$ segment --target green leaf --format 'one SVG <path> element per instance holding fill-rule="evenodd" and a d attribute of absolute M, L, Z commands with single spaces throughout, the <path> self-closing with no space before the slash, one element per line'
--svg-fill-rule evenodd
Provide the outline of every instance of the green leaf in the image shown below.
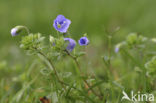
<path fill-rule="evenodd" d="M 127 41 L 128 44 L 133 45 L 137 43 L 137 34 L 135 33 L 130 33 L 127 37 L 126 41 Z"/>
<path fill-rule="evenodd" d="M 38 49 L 41 48 L 41 45 L 43 41 L 43 40 L 46 38 L 40 35 L 42 34 L 38 33 L 36 34 L 29 34 L 28 36 L 24 36 L 21 41 L 20 48 L 23 48 L 25 50 L 34 50 L 34 48 Z"/>
<path fill-rule="evenodd" d="M 59 75 L 64 78 L 67 78 L 71 76 L 73 74 L 70 72 L 62 72 L 64 73 L 60 73 Z"/>
<path fill-rule="evenodd" d="M 88 89 L 87 91 L 89 91 L 98 86 L 105 82 L 106 81 L 99 81 L 97 82 Z"/>
<path fill-rule="evenodd" d="M 51 70 L 47 68 L 44 68 L 40 70 L 40 71 L 42 75 L 46 75 L 46 76 L 50 75 L 51 71 Z"/>
<path fill-rule="evenodd" d="M 76 57 L 80 57 L 86 55 L 86 52 L 79 52 L 75 54 Z"/>
<path fill-rule="evenodd" d="M 154 77 L 156 77 L 155 75 L 156 73 L 156 57 L 155 55 L 152 59 L 145 64 L 145 69 L 146 67 L 147 71 L 149 74 L 150 75 Z"/>

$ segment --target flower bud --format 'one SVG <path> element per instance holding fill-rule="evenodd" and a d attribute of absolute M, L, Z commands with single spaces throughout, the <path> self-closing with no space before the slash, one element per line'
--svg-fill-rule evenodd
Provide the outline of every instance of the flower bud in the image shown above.
<path fill-rule="evenodd" d="M 115 53 L 118 53 L 121 47 L 122 43 L 120 43 L 116 45 L 115 48 Z"/>
<path fill-rule="evenodd" d="M 119 47 L 115 47 L 115 53 L 118 53 L 119 49 Z"/>
<path fill-rule="evenodd" d="M 24 26 L 17 26 L 11 29 L 11 35 L 14 36 L 18 35 L 24 28 L 28 33 L 29 35 L 29 33 L 28 29 Z"/>
<path fill-rule="evenodd" d="M 83 36 L 86 37 L 88 36 L 86 32 Z"/>
<path fill-rule="evenodd" d="M 17 28 L 13 28 L 12 30 L 11 28 L 11 35 L 14 36 L 18 35 L 17 30 L 18 32 Z"/>
<path fill-rule="evenodd" d="M 50 35 L 49 37 L 49 41 L 52 43 L 56 42 L 55 41 L 55 38 L 54 37 Z"/>
<path fill-rule="evenodd" d="M 152 38 L 151 41 L 155 43 L 156 43 L 156 38 Z"/>
<path fill-rule="evenodd" d="M 54 47 L 55 45 L 55 38 L 54 37 L 50 35 L 49 38 L 50 44 L 51 42 Z"/>

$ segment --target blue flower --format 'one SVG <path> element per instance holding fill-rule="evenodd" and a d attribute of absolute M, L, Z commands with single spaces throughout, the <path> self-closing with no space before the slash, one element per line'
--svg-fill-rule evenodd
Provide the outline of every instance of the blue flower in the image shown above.
<path fill-rule="evenodd" d="M 68 29 L 70 24 L 71 24 L 71 22 L 68 18 L 67 20 L 63 15 L 58 15 L 56 19 L 54 21 L 53 25 L 56 30 L 62 33 L 66 33 Z"/>
<path fill-rule="evenodd" d="M 87 37 L 81 37 L 78 42 L 79 42 L 80 46 L 87 45 L 89 44 L 89 41 Z"/>
<path fill-rule="evenodd" d="M 115 53 L 118 53 L 120 50 L 122 45 L 124 45 L 124 42 L 120 43 L 115 46 Z"/>
<path fill-rule="evenodd" d="M 14 36 L 18 35 L 17 31 L 19 30 L 17 28 L 13 28 L 12 30 L 11 28 L 11 35 Z"/>
<path fill-rule="evenodd" d="M 68 44 L 66 48 L 67 50 L 71 52 L 74 48 L 76 45 L 76 44 L 75 40 L 74 40 L 70 38 L 64 38 L 64 40 L 68 42 Z"/>
<path fill-rule="evenodd" d="M 119 51 L 119 47 L 115 47 L 115 53 L 118 53 Z"/>

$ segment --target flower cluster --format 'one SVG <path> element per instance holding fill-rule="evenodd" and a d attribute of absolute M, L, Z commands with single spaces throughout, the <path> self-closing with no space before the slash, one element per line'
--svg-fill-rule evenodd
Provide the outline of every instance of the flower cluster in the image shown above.
<path fill-rule="evenodd" d="M 61 33 L 66 33 L 67 32 L 69 27 L 71 23 L 72 22 L 68 19 L 67 19 L 62 15 L 58 15 L 54 21 L 53 25 L 55 29 Z M 68 43 L 68 44 L 66 48 L 66 49 L 71 52 L 74 48 L 75 48 L 76 44 L 75 40 L 71 38 L 64 38 L 64 41 Z M 89 41 L 87 37 L 81 37 L 79 41 L 79 45 L 82 46 L 84 45 L 88 45 Z"/>
<path fill-rule="evenodd" d="M 72 22 L 68 19 L 67 19 L 62 15 L 58 15 L 54 21 L 53 25 L 56 30 L 62 33 L 66 33 L 67 32 L 69 27 L 71 23 Z M 75 47 L 76 45 L 75 39 L 74 41 L 72 38 L 64 38 L 65 42 L 68 42 L 68 44 L 66 48 L 66 49 L 71 52 Z M 80 46 L 87 45 L 89 44 L 89 41 L 87 37 L 81 37 L 78 42 Z"/>
<path fill-rule="evenodd" d="M 57 91 L 61 91 L 61 96 L 63 92 L 66 95 L 67 94 L 69 90 L 66 90 L 69 88 L 70 84 L 66 83 L 64 79 L 65 78 L 69 77 L 72 73 L 70 72 L 66 74 L 61 72 L 59 73 L 57 72 L 57 68 L 53 62 L 54 59 L 55 63 L 58 59 L 59 61 L 61 57 L 67 56 L 71 58 L 74 62 L 78 70 L 77 77 L 85 77 L 85 79 L 81 78 L 82 81 L 79 82 L 82 82 L 84 84 L 82 88 L 86 91 L 87 89 L 91 88 L 88 92 L 90 91 L 96 96 L 100 99 L 102 99 L 100 95 L 96 93 L 95 93 L 90 84 L 93 84 L 94 81 L 87 81 L 92 78 L 83 75 L 85 74 L 81 71 L 81 66 L 78 60 L 79 58 L 80 57 L 86 54 L 85 52 L 77 52 L 75 49 L 77 43 L 81 46 L 87 46 L 89 43 L 89 41 L 86 34 L 84 34 L 76 43 L 76 40 L 75 40 L 68 35 L 69 34 L 68 29 L 70 27 L 71 21 L 63 16 L 64 15 L 58 15 L 54 21 L 53 22 L 53 26 L 57 31 L 58 36 L 57 38 L 51 35 L 49 35 L 49 44 L 51 45 L 47 45 L 47 42 L 44 42 L 46 38 L 39 33 L 30 33 L 26 26 L 18 26 L 14 27 L 11 31 L 11 35 L 13 36 L 17 36 L 21 32 L 24 30 L 26 30 L 28 35 L 22 37 L 21 41 L 20 42 L 20 48 L 24 49 L 29 55 L 37 55 L 43 62 L 46 67 L 41 70 L 41 72 L 42 74 L 47 76 L 52 73 L 54 77 L 52 79 L 54 87 L 58 86 Z M 78 86 L 74 86 L 74 92 L 73 90 L 71 91 L 70 89 L 70 93 L 74 93 L 78 91 L 79 89 L 75 88 Z M 51 73 L 46 73 L 47 69 L 47 66 L 51 71 Z M 80 85 L 76 83 L 74 83 L 77 85 Z M 74 53 L 71 52 L 74 50 Z M 83 88 L 84 86 L 87 88 Z M 56 82 L 57 80 L 58 84 Z M 57 85 L 60 84 L 60 86 Z"/>
<path fill-rule="evenodd" d="M 30 55 L 36 55 L 42 60 L 43 64 L 35 63 L 34 68 L 41 68 L 41 74 L 47 77 L 47 82 L 50 82 L 50 89 L 47 85 L 48 83 L 45 84 L 48 90 L 51 89 L 49 94 L 55 93 L 54 98 L 57 96 L 61 96 L 61 99 L 69 101 L 69 98 L 74 99 L 72 98 L 77 98 L 84 101 L 83 103 L 102 103 L 98 101 L 111 102 L 110 97 L 117 97 L 111 94 L 112 89 L 114 93 L 119 93 L 120 89 L 119 88 L 123 89 L 125 85 L 122 85 L 115 80 L 122 78 L 122 75 L 120 78 L 120 73 L 124 73 L 122 74 L 125 75 L 125 70 L 124 72 L 118 71 L 114 67 L 120 65 L 121 69 L 126 66 L 130 66 L 128 71 L 131 70 L 131 74 L 134 73 L 135 75 L 134 79 L 143 81 L 147 81 L 145 85 L 145 82 L 141 82 L 137 88 L 141 85 L 141 89 L 144 84 L 146 90 L 146 85 L 152 88 L 149 90 L 155 89 L 156 73 L 156 50 L 155 48 L 156 38 L 151 39 L 143 36 L 137 33 L 130 33 L 125 40 L 115 45 L 114 54 L 119 56 L 115 59 L 112 50 L 112 44 L 113 33 L 109 33 L 106 37 L 108 43 L 107 44 L 104 56 L 102 56 L 104 66 L 102 66 L 100 71 L 98 75 L 90 73 L 86 73 L 83 71 L 89 71 L 85 68 L 92 66 L 93 65 L 88 65 L 87 61 L 82 60 L 80 57 L 86 54 L 86 52 L 78 51 L 75 49 L 79 43 L 79 47 L 87 46 L 90 42 L 86 34 L 85 34 L 77 41 L 72 38 L 67 34 L 69 34 L 68 30 L 70 26 L 71 22 L 70 20 L 66 18 L 62 15 L 58 15 L 53 22 L 53 26 L 57 31 L 58 34 L 57 37 L 49 35 L 49 46 L 45 40 L 46 38 L 39 33 L 30 33 L 26 26 L 18 26 L 14 27 L 11 31 L 11 36 L 15 36 L 19 35 L 22 31 L 27 31 L 28 35 L 22 37 L 20 44 L 20 48 L 24 49 Z M 44 101 L 49 102 L 47 98 L 45 97 L 40 99 L 40 101 Z M 72 67 L 68 69 L 68 72 L 66 72 L 66 65 Z M 70 57 L 71 59 L 68 63 L 67 57 Z M 73 72 L 69 70 L 72 69 L 78 69 Z M 124 66 L 121 66 L 120 63 L 124 63 Z M 81 65 L 81 63 L 86 63 L 85 65 Z M 105 70 L 102 74 L 101 70 Z M 65 103 L 60 100 L 59 101 L 61 103 Z M 70 64 L 75 63 L 75 66 Z M 125 78 L 126 81 L 130 78 Z M 59 67 L 61 70 L 57 71 Z M 55 87 L 52 90 L 51 87 Z M 79 63 L 80 59 L 82 61 Z M 118 88 L 113 88 L 116 86 Z M 67 63 L 64 63 L 65 60 Z M 95 67 L 93 66 L 92 70 Z M 62 58 L 66 56 L 66 58 Z M 114 85 L 114 87 L 110 87 Z M 120 57 L 121 59 L 117 58 Z M 31 80 L 34 81 L 35 79 Z M 77 102 L 76 100 L 73 101 Z M 54 66 L 57 65 L 59 66 Z"/>
<path fill-rule="evenodd" d="M 71 21 L 63 16 L 64 15 L 58 15 L 54 21 L 53 22 L 53 26 L 58 32 L 63 33 L 67 33 L 69 27 L 71 23 Z M 65 43 L 69 44 L 66 46 L 66 50 L 68 50 L 70 52 L 74 49 L 76 45 L 76 41 L 74 39 L 67 37 L 63 37 L 65 42 Z M 27 31 L 27 28 L 23 26 L 18 26 L 14 27 L 11 31 L 11 35 L 14 36 L 18 35 L 22 30 L 22 29 L 26 29 Z M 81 37 L 78 41 L 78 42 L 80 46 L 85 46 L 89 44 L 89 41 L 87 37 L 85 36 Z M 54 37 L 50 36 L 50 43 L 51 41 L 54 47 L 56 43 L 54 42 L 56 42 Z"/>

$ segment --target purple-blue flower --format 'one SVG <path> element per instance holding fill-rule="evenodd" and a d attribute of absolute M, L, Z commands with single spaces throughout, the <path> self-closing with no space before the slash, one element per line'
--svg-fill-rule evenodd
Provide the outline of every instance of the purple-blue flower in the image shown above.
<path fill-rule="evenodd" d="M 53 25 L 56 30 L 62 33 L 66 33 L 68 29 L 70 24 L 71 24 L 71 22 L 68 18 L 67 20 L 63 15 L 58 15 L 54 21 Z"/>
<path fill-rule="evenodd" d="M 11 28 L 11 35 L 14 36 L 18 35 L 17 31 L 19 30 L 17 28 L 13 28 L 12 30 Z"/>
<path fill-rule="evenodd" d="M 115 53 L 118 53 L 119 51 L 119 47 L 115 47 Z"/>
<path fill-rule="evenodd" d="M 78 42 L 79 42 L 80 46 L 87 45 L 89 44 L 89 41 L 87 37 L 81 37 Z"/>
<path fill-rule="evenodd" d="M 68 42 L 68 44 L 66 48 L 67 50 L 71 52 L 74 48 L 76 45 L 76 44 L 75 40 L 74 40 L 70 38 L 64 38 L 65 42 Z"/>
<path fill-rule="evenodd" d="M 120 43 L 116 45 L 115 48 L 115 53 L 118 53 L 119 52 L 121 47 L 123 44 L 124 43 Z"/>

